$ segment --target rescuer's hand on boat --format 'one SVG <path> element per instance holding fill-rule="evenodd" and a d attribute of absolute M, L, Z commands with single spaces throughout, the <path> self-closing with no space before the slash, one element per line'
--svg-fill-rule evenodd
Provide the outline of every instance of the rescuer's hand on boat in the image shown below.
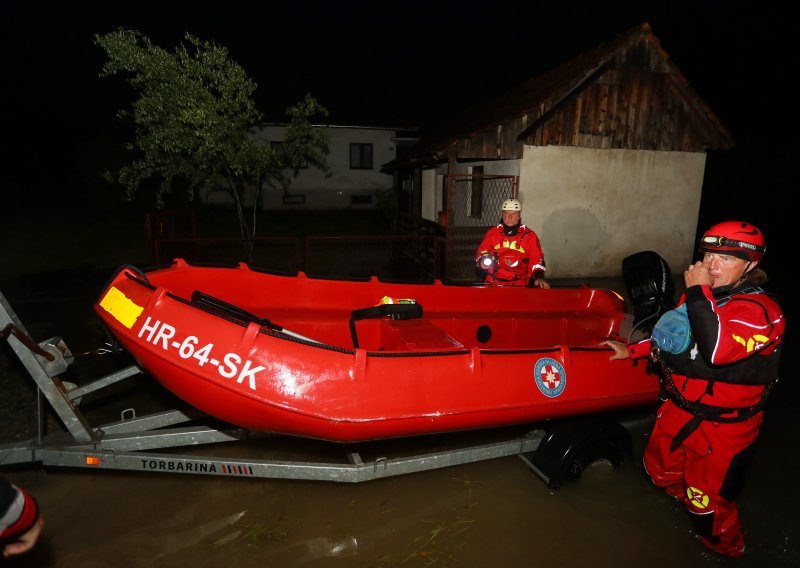
<path fill-rule="evenodd" d="M 550 284 L 542 277 L 532 277 L 529 281 L 528 287 L 538 287 L 542 289 L 550 289 Z"/>
<path fill-rule="evenodd" d="M 609 340 L 604 340 L 600 344 L 611 348 L 615 352 L 608 360 L 619 360 L 629 358 L 630 355 L 625 344 L 621 342 L 617 341 Z"/>

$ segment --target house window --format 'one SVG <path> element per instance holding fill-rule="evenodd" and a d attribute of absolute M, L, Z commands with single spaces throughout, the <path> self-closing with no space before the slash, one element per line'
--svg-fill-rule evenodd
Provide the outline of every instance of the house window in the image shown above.
<path fill-rule="evenodd" d="M 280 154 L 282 152 L 284 143 L 283 141 L 270 141 L 270 147 L 278 153 Z M 300 165 L 298 169 L 305 169 L 309 168 L 307 159 L 303 158 Z"/>
<path fill-rule="evenodd" d="M 350 169 L 373 169 L 373 144 L 369 143 L 350 143 Z"/>

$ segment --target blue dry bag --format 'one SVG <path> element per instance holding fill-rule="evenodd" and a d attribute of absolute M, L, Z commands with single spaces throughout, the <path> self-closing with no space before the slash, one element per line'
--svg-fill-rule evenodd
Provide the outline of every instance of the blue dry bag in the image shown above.
<path fill-rule="evenodd" d="M 678 354 L 682 353 L 688 349 L 692 342 L 691 328 L 685 303 L 677 308 L 664 313 L 655 325 L 651 337 L 651 341 L 655 343 L 660 350 L 674 354 Z"/>

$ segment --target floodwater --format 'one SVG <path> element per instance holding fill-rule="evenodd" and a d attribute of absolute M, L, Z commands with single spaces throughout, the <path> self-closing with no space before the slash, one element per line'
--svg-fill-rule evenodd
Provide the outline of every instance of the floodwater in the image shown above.
<path fill-rule="evenodd" d="M 760 442 L 740 505 L 748 548 L 744 558 L 728 559 L 706 551 L 693 535 L 691 523 L 682 507 L 653 487 L 638 466 L 654 410 L 643 409 L 631 427 L 635 458 L 616 468 L 603 461 L 590 466 L 579 480 L 552 491 L 515 456 L 355 483 L 327 482 L 44 467 L 34 464 L 2 468 L 9 479 L 27 488 L 39 500 L 46 522 L 42 539 L 31 553 L 5 563 L 10 566 L 65 567 L 335 566 L 360 567 L 629 567 L 800 567 L 800 533 L 796 519 L 800 504 L 796 481 L 800 476 L 796 448 L 800 428 L 794 416 L 799 389 L 789 381 L 798 359 L 787 347 L 783 364 L 783 380 L 773 391 Z M 64 290 L 58 296 L 38 294 L 31 281 L 11 281 L 2 290 L 36 341 L 59 335 L 78 356 L 72 370 L 78 382 L 98 377 L 103 368 L 123 363 L 109 356 L 81 355 L 102 345 L 105 336 L 91 308 L 107 274 Z M 31 438 L 36 428 L 36 406 L 33 385 L 6 345 L 0 355 L 0 444 Z M 259 451 L 291 446 L 290 459 L 313 458 L 322 444 L 305 440 L 266 440 L 192 449 L 195 454 L 259 457 Z M 160 389 L 143 376 L 102 403 L 117 409 L 147 403 Z M 83 401 L 87 414 L 104 412 L 90 400 Z M 333 444 L 322 449 L 328 454 L 345 450 Z M 48 415 L 49 428 L 59 427 L 55 418 Z"/>

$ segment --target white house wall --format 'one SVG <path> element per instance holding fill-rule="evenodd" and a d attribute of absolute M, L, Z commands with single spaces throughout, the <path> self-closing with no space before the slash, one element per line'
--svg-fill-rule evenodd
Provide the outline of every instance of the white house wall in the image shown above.
<path fill-rule="evenodd" d="M 421 171 L 422 194 L 421 207 L 421 218 L 432 221 L 436 221 L 438 217 L 438 213 L 441 209 L 441 190 L 437 191 L 437 184 L 441 182 L 441 176 L 436 174 L 436 170 L 430 169 Z"/>
<path fill-rule="evenodd" d="M 612 149 L 607 150 L 554 146 L 525 146 L 520 171 L 520 198 L 523 209 L 522 219 L 539 235 L 546 259 L 548 276 L 558 278 L 594 276 L 618 276 L 621 272 L 621 262 L 627 255 L 643 250 L 653 250 L 665 259 L 674 273 L 684 270 L 693 257 L 706 155 L 702 153 L 670 152 Z"/>
<path fill-rule="evenodd" d="M 303 196 L 305 203 L 285 204 L 283 188 L 265 188 L 263 196 L 263 207 L 268 210 L 295 209 L 328 209 L 373 208 L 379 203 L 381 192 L 393 192 L 393 176 L 379 172 L 380 166 L 396 158 L 396 145 L 393 139 L 397 134 L 395 129 L 336 126 L 328 126 L 330 152 L 327 157 L 331 175 L 327 178 L 324 172 L 312 166 L 299 170 L 298 176 L 293 178 L 287 192 L 293 196 Z M 373 154 L 372 169 L 350 169 L 350 143 L 361 143 L 372 144 Z M 264 125 L 251 135 L 266 144 L 284 141 L 286 126 Z M 353 196 L 371 196 L 371 203 L 353 203 Z"/>
<path fill-rule="evenodd" d="M 447 174 L 447 165 L 443 164 L 433 168 L 422 170 L 420 177 L 421 189 L 420 187 L 422 204 L 421 211 L 421 217 L 426 220 L 438 222 L 438 212 L 442 210 L 442 205 L 443 201 L 441 185 L 443 176 Z"/>

